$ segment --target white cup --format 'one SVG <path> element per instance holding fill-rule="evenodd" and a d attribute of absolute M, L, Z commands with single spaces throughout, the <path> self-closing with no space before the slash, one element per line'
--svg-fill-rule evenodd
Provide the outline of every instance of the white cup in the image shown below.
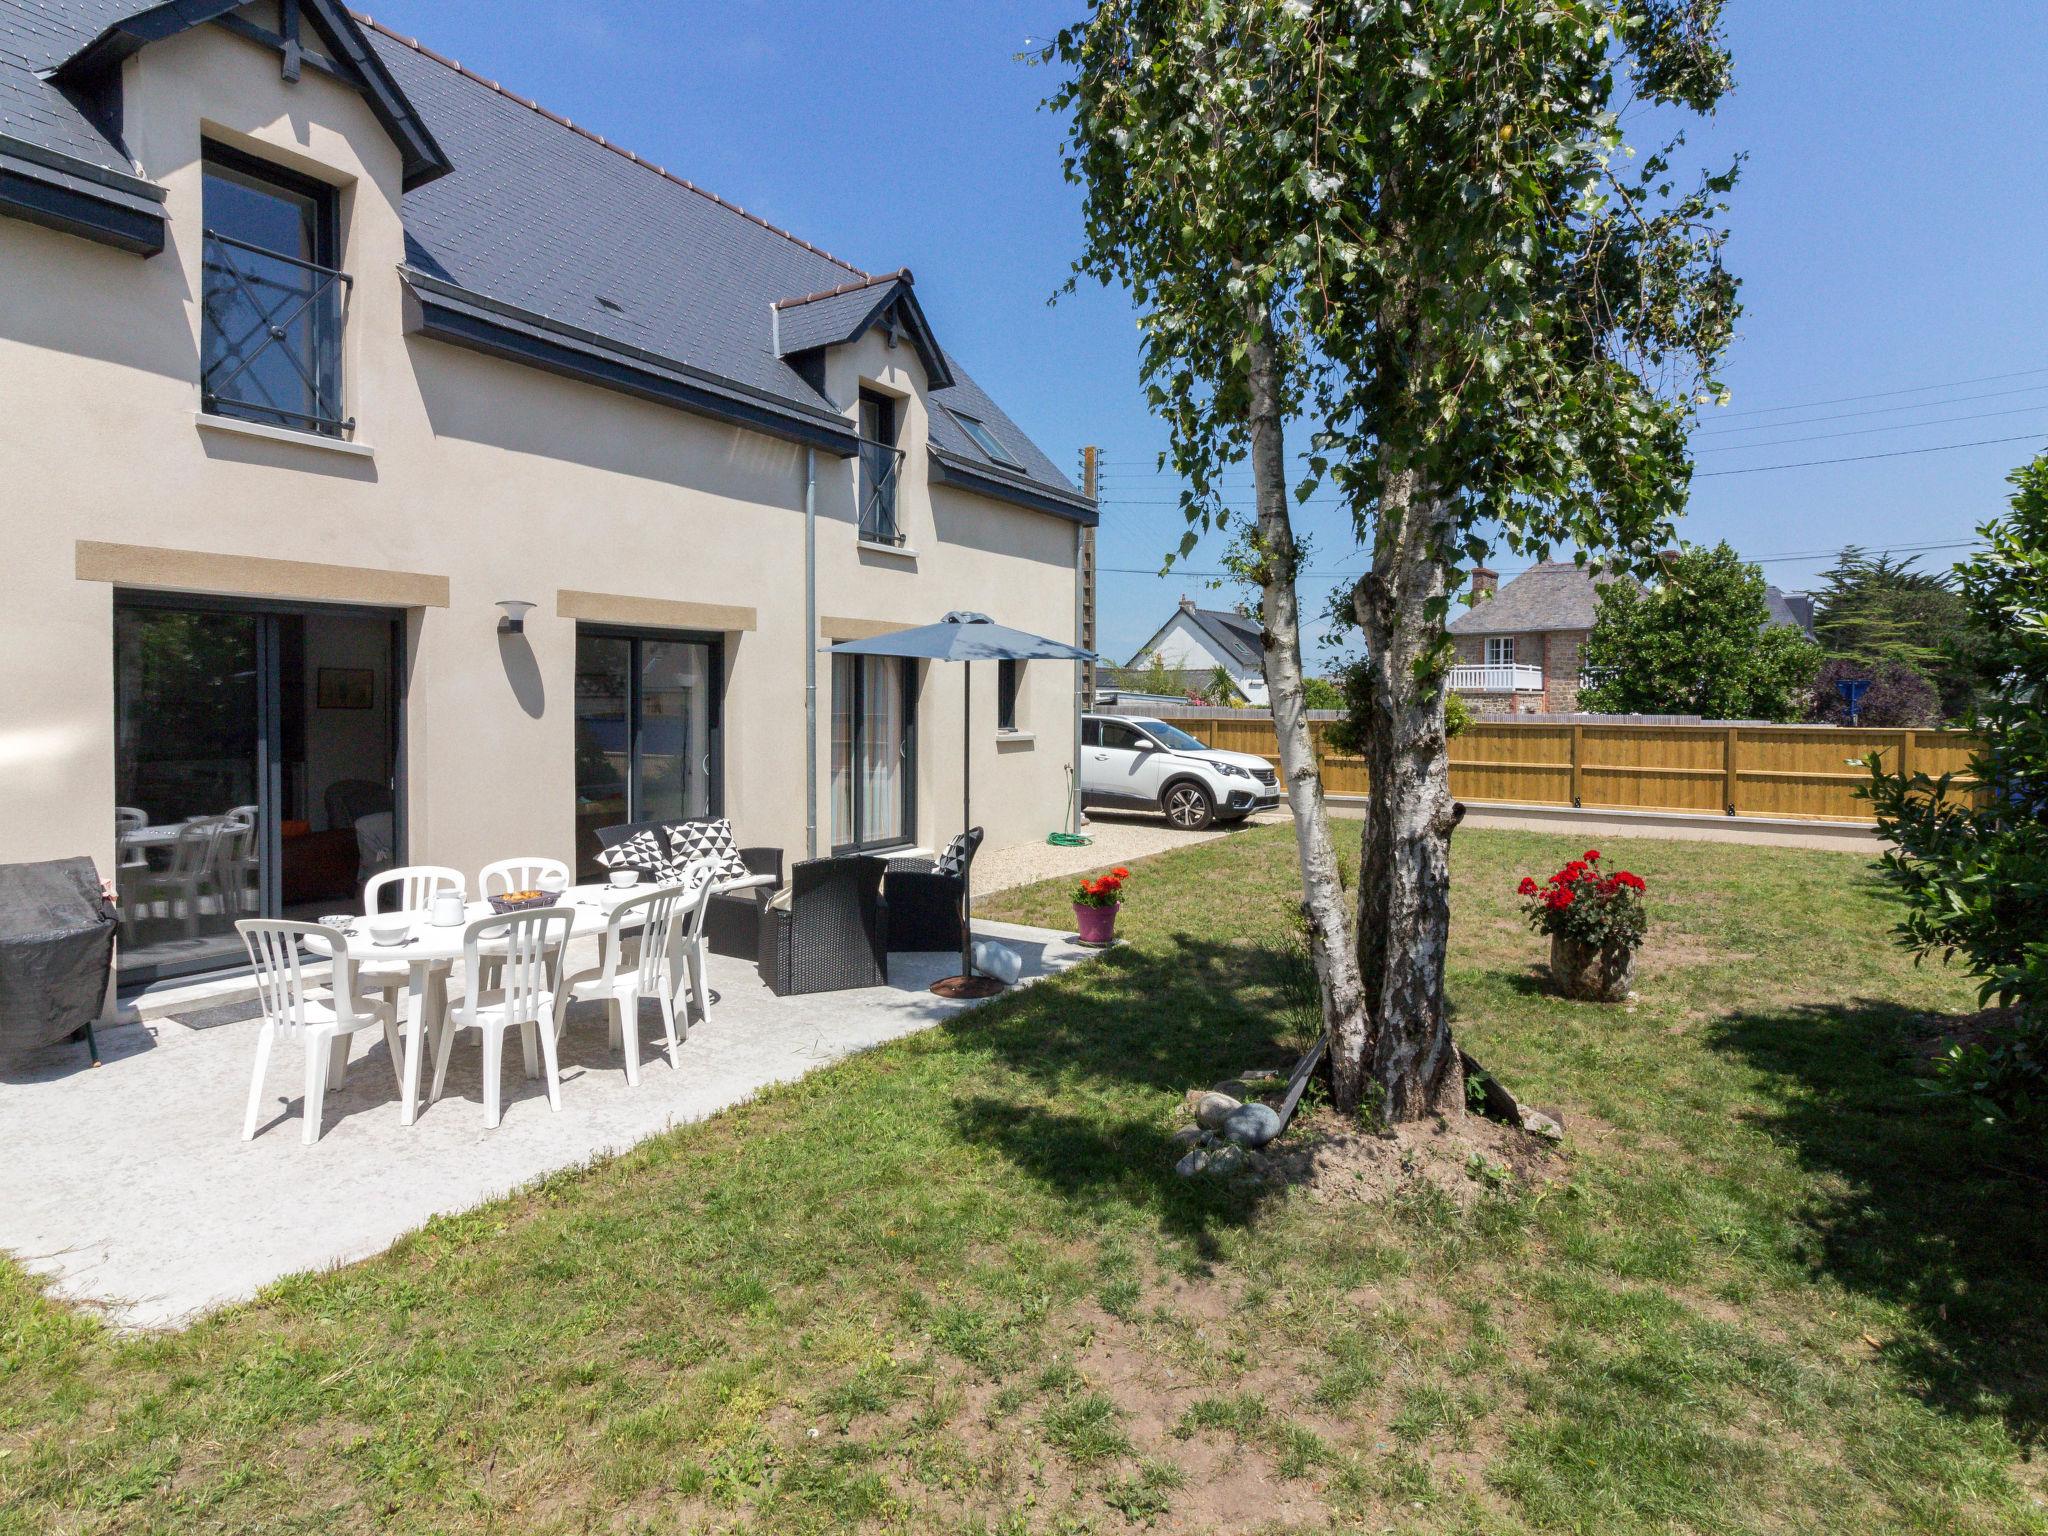
<path fill-rule="evenodd" d="M 616 889 L 623 890 L 633 888 L 639 881 L 640 872 L 636 869 L 619 869 L 609 872 L 609 884 Z"/>
<path fill-rule="evenodd" d="M 546 892 L 559 893 L 565 891 L 570 881 L 565 873 L 554 871 L 547 871 L 540 876 L 538 884 L 540 889 Z"/>

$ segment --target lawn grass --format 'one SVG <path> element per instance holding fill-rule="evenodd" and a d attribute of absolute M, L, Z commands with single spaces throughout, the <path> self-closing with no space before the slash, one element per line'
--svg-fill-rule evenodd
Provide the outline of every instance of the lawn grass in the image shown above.
<path fill-rule="evenodd" d="M 1294 879 L 1288 830 L 1253 829 L 1139 865 L 1118 948 L 1093 965 L 511 1199 L 433 1224 L 377 1260 L 280 1286 L 176 1336 L 114 1338 L 0 1263 L 0 1532 L 873 1531 L 1931 1532 L 2048 1531 L 2036 1455 L 2048 1424 L 2042 1170 L 1915 1089 L 1901 1061 L 1926 1017 L 1973 1007 L 1964 978 L 1913 965 L 1884 942 L 1888 897 L 1855 856 L 1666 842 L 1605 848 L 1650 881 L 1654 928 L 1630 1011 L 1563 1004 L 1543 990 L 1511 887 L 1581 849 L 1550 836 L 1460 831 L 1450 989 L 1463 1041 L 1522 1096 L 1562 1113 L 1571 1137 L 1563 1181 L 1453 1201 L 1424 1188 L 1379 1203 L 1176 1179 L 1168 1140 L 1184 1088 L 1289 1057 L 1307 1023 L 1287 934 Z M 1067 927 L 1063 885 L 1001 895 L 991 915 Z"/>

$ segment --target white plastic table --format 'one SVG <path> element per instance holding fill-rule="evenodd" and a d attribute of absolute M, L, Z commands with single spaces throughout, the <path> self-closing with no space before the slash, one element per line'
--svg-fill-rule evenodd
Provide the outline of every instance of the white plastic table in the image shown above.
<path fill-rule="evenodd" d="M 352 962 L 407 962 L 409 970 L 405 1014 L 402 1024 L 405 1040 L 401 1095 L 402 1124 L 413 1125 L 417 1111 L 428 985 L 432 971 L 447 968 L 463 956 L 465 930 L 470 922 L 495 915 L 488 901 L 467 903 L 462 925 L 437 926 L 423 910 L 406 914 L 413 920 L 407 936 L 397 943 L 381 944 L 372 939 L 364 918 L 355 918 L 346 932 L 346 958 Z M 570 940 L 604 934 L 616 905 L 646 893 L 653 887 L 644 883 L 621 890 L 603 884 L 570 887 L 556 906 L 571 913 Z M 728 890 L 746 882 L 716 888 Z"/>

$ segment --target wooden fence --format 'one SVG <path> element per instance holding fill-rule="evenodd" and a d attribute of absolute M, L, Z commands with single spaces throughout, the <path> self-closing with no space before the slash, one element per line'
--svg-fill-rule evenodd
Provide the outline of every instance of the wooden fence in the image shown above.
<path fill-rule="evenodd" d="M 1869 777 L 1861 761 L 1876 752 L 1888 767 L 1932 774 L 1952 772 L 1964 781 L 1975 740 L 1965 732 L 1942 730 L 1858 729 L 1823 726 L 1544 723 L 1539 719 L 1478 721 L 1450 742 L 1452 793 L 1464 801 L 1550 805 L 1869 822 L 1872 810 L 1855 792 Z M 1273 725 L 1265 713 L 1227 711 L 1206 715 L 1175 714 L 1174 723 L 1215 747 L 1277 759 Z M 1311 721 L 1326 793 L 1362 796 L 1368 788 L 1364 760 L 1333 753 L 1323 741 L 1329 722 Z"/>

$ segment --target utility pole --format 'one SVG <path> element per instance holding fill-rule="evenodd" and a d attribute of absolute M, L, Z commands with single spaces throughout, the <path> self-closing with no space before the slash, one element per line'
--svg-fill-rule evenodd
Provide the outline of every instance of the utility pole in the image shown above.
<path fill-rule="evenodd" d="M 1096 560 L 1097 530 L 1092 528 L 1083 528 L 1081 541 L 1082 591 L 1080 614 L 1082 647 L 1091 651 L 1095 649 L 1097 621 L 1097 577 Z M 1101 449 L 1093 445 L 1082 448 L 1082 492 L 1092 501 L 1098 500 Z M 1091 662 L 1082 665 L 1083 700 L 1092 707 L 1096 681 L 1096 666 Z"/>
<path fill-rule="evenodd" d="M 1086 651 L 1094 650 L 1096 623 L 1096 529 L 1078 523 L 1075 530 L 1075 599 L 1074 618 L 1075 644 Z M 1068 835 L 1079 839 L 1083 822 L 1081 777 L 1083 713 L 1093 705 L 1095 668 L 1091 661 L 1076 665 L 1073 723 L 1072 778 Z M 1097 496 L 1100 449 L 1092 445 L 1082 448 L 1081 475 L 1083 492 L 1093 502 Z"/>

